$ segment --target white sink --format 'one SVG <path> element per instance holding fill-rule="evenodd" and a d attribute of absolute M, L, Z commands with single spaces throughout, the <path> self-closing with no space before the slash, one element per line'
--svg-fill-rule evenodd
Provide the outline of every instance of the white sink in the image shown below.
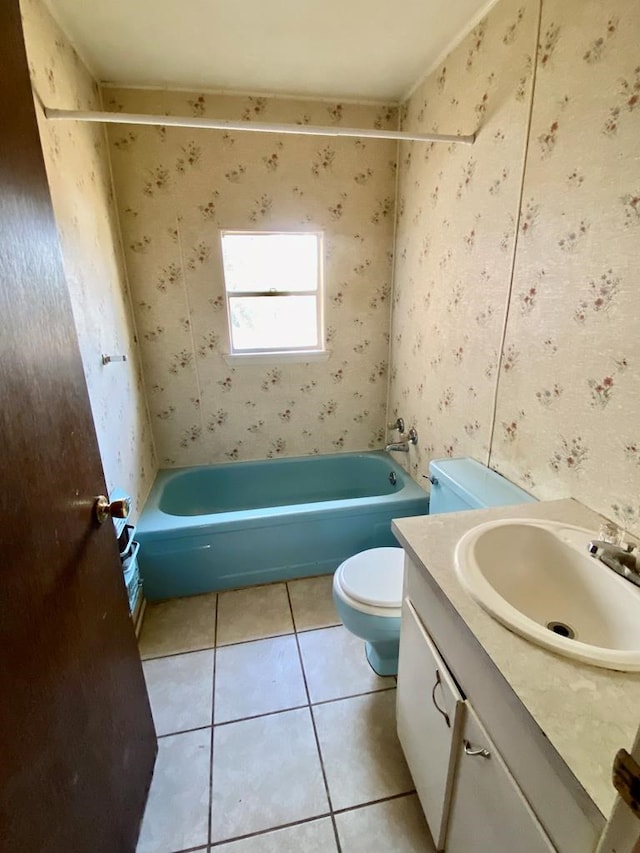
<path fill-rule="evenodd" d="M 457 574 L 472 597 L 492 616 L 507 627 L 529 640 L 562 655 L 605 668 L 624 671 L 640 671 L 640 590 L 587 553 L 587 543 L 597 537 L 593 532 L 559 523 L 525 519 L 490 522 L 471 529 L 458 542 L 455 557 Z"/>

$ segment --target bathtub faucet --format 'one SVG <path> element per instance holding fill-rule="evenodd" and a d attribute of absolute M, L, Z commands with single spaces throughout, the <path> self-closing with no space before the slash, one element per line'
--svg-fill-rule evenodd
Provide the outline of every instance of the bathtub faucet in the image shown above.
<path fill-rule="evenodd" d="M 404 421 L 402 417 L 398 417 L 396 421 L 387 425 L 388 430 L 398 431 L 400 434 L 404 433 L 405 425 Z"/>
<path fill-rule="evenodd" d="M 413 426 L 407 434 L 406 439 L 395 443 L 387 444 L 385 447 L 385 451 L 409 452 L 409 444 L 416 445 L 418 441 L 418 435 L 416 430 Z"/>

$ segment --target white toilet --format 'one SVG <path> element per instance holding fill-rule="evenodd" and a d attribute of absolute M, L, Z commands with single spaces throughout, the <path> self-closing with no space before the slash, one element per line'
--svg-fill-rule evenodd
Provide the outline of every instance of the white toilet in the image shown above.
<path fill-rule="evenodd" d="M 347 629 L 366 641 L 366 654 L 371 667 L 381 676 L 397 674 L 402 596 L 404 553 L 402 548 L 386 547 L 366 550 L 346 559 L 336 570 L 333 581 L 333 597 L 339 616 Z M 534 502 L 534 498 L 492 470 L 469 458 L 434 460 L 429 465 L 431 488 L 429 510 L 430 514 Z"/>
<path fill-rule="evenodd" d="M 363 551 L 345 560 L 335 572 L 333 582 L 333 597 L 339 615 L 346 628 L 357 636 L 366 640 L 366 655 L 371 666 L 378 675 L 391 675 L 397 672 L 403 582 L 404 550 L 398 547 L 381 547 Z"/>

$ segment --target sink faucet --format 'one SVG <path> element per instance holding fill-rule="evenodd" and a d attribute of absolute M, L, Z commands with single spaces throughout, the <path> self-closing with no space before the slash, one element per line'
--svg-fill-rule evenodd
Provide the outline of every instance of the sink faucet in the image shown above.
<path fill-rule="evenodd" d="M 409 452 L 409 445 L 411 444 L 416 445 L 418 441 L 418 435 L 416 429 L 412 426 L 406 436 L 407 437 L 400 437 L 405 439 L 395 443 L 387 444 L 385 447 L 385 451 Z"/>
<path fill-rule="evenodd" d="M 593 540 L 588 543 L 587 549 L 590 554 L 619 575 L 635 585 L 640 587 L 640 560 L 637 546 L 626 543 L 618 545 L 601 540 Z"/>

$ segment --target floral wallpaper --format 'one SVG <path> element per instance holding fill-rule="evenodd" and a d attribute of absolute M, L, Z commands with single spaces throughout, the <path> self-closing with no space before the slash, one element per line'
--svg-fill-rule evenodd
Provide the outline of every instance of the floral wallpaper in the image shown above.
<path fill-rule="evenodd" d="M 56 220 L 60 235 L 64 264 L 98 441 L 108 489 L 122 488 L 132 496 L 134 518 L 141 509 L 155 476 L 156 465 L 149 419 L 145 401 L 139 356 L 134 334 L 112 190 L 108 149 L 104 129 L 97 125 L 47 122 L 37 105 L 40 134 Z M 101 109 L 99 88 L 67 39 L 39 0 L 22 0 L 24 34 L 34 87 L 46 106 L 62 108 Z M 127 355 L 127 362 L 102 366 L 102 353 Z"/>
<path fill-rule="evenodd" d="M 563 0 L 543 0 L 535 90 L 512 291 L 498 395 L 491 465 L 541 498 L 573 496 L 627 527 L 640 531 L 640 348 L 637 325 L 640 312 L 637 265 L 640 240 L 640 172 L 637 165 L 640 135 L 640 57 L 638 53 L 640 6 L 635 0 Z"/>
<path fill-rule="evenodd" d="M 109 131 L 116 190 L 159 464 L 169 466 L 378 448 L 383 444 L 387 383 L 388 340 L 397 144 L 388 141 L 292 136 L 159 127 L 112 125 Z M 325 324 L 330 357 L 327 362 L 230 364 L 224 358 L 229 346 L 218 230 L 317 230 L 325 232 Z M 388 106 L 147 90 L 105 89 L 105 107 L 112 110 L 281 122 L 396 127 L 397 109 Z"/>
<path fill-rule="evenodd" d="M 474 146 L 413 143 L 401 144 L 395 277 L 393 299 L 391 380 L 389 421 L 397 414 L 418 428 L 419 443 L 408 459 L 413 475 L 419 479 L 433 457 L 470 455 L 486 463 L 490 447 L 496 380 L 515 239 L 515 221 L 523 169 L 522 154 L 526 139 L 537 23 L 537 4 L 503 0 L 417 89 L 403 109 L 403 130 L 469 134 L 480 128 Z"/>
<path fill-rule="evenodd" d="M 637 150 L 640 121 L 640 71 L 635 34 L 640 30 L 640 8 L 634 0 L 541 0 L 503 0 L 417 90 L 405 106 L 404 127 L 469 131 L 479 128 L 478 140 L 472 148 L 401 146 L 398 209 L 397 265 L 393 302 L 390 416 L 400 413 L 419 427 L 420 444 L 409 460 L 414 477 L 424 472 L 431 457 L 468 454 L 489 464 L 541 499 L 572 496 L 640 534 L 639 347 L 634 327 L 640 305 L 632 269 L 640 234 L 640 183 L 637 179 Z"/>

